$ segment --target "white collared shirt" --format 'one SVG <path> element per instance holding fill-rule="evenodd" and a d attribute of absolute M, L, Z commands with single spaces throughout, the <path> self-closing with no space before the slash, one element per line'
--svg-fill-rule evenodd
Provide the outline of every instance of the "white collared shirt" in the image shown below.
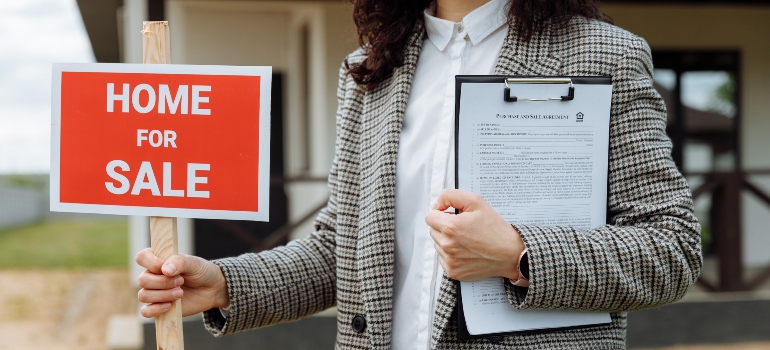
<path fill-rule="evenodd" d="M 436 18 L 434 8 L 427 9 L 424 16 L 427 35 L 423 42 L 407 104 L 399 144 L 396 177 L 395 258 L 392 335 L 392 349 L 429 349 L 436 302 L 443 272 L 424 218 L 443 188 L 454 188 L 454 133 L 455 75 L 487 75 L 493 73 L 508 27 L 506 17 L 508 0 L 492 0 L 467 15 L 458 23 Z"/>

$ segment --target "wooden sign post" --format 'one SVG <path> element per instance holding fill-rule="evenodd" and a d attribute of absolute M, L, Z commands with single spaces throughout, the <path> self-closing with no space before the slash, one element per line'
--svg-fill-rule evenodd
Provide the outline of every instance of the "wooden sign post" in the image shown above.
<path fill-rule="evenodd" d="M 168 22 L 143 22 L 143 64 L 75 63 L 58 63 L 53 65 L 52 96 L 50 204 L 51 211 L 150 216 L 151 248 L 160 259 L 166 260 L 178 252 L 176 217 L 193 218 L 265 221 L 269 220 L 270 104 L 272 67 L 170 65 L 170 38 Z M 156 318 L 156 336 L 159 350 L 183 350 L 182 310 L 181 301 L 176 301 L 169 311 Z"/>
<path fill-rule="evenodd" d="M 143 64 L 170 64 L 170 33 L 167 21 L 144 21 L 142 30 L 143 54 Z M 155 321 L 157 350 L 184 350 L 182 311 L 181 300 L 177 300 L 166 313 L 157 316 Z M 151 247 L 155 255 L 164 261 L 178 253 L 177 218 L 151 216 L 150 223 Z"/>

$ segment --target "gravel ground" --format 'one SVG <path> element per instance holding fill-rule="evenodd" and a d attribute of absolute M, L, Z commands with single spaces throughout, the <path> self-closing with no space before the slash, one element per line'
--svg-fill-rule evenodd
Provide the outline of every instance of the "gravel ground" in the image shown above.
<path fill-rule="evenodd" d="M 100 269 L 96 270 L 0 270 L 0 350 L 66 350 L 106 349 L 105 341 L 107 322 L 110 316 L 116 314 L 130 314 L 136 311 L 135 291 L 129 286 L 127 269 Z"/>
<path fill-rule="evenodd" d="M 137 308 L 136 291 L 129 285 L 127 269 L 98 269 L 94 270 L 0 270 L 0 350 L 106 350 L 105 341 L 107 322 L 111 315 L 122 314 L 133 314 Z M 770 350 L 770 343 L 746 343 L 742 344 L 685 346 L 660 348 L 655 350 Z"/>

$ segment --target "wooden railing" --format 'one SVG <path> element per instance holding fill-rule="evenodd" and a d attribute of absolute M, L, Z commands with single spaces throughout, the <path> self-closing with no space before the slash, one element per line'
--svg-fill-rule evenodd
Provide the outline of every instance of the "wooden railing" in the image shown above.
<path fill-rule="evenodd" d="M 750 193 L 770 208 L 770 195 L 751 182 L 748 177 L 752 175 L 770 175 L 770 169 L 760 170 L 726 172 L 686 173 L 687 176 L 704 176 L 707 181 L 692 191 L 693 200 L 707 194 L 712 195 L 712 204 L 709 216 L 714 244 L 718 261 L 718 281 L 714 282 L 703 276 L 698 279 L 697 283 L 712 292 L 745 291 L 755 290 L 770 278 L 770 266 L 766 267 L 757 275 L 747 282 L 743 276 L 742 227 L 742 204 L 741 195 L 745 192 Z M 296 221 L 285 224 L 263 239 L 248 241 L 252 246 L 251 250 L 256 252 L 272 248 L 284 241 L 297 228 L 313 218 L 326 204 L 325 199 Z M 294 183 L 312 183 L 325 182 L 327 177 L 295 177 L 291 178 L 272 178 L 271 184 L 276 185 Z"/>
<path fill-rule="evenodd" d="M 742 243 L 742 194 L 746 192 L 751 194 L 770 208 L 770 195 L 751 182 L 748 177 L 752 175 L 770 175 L 770 170 L 762 170 L 698 173 L 687 173 L 686 176 L 704 176 L 707 180 L 692 192 L 694 200 L 708 193 L 712 196 L 711 210 L 709 214 L 711 234 L 714 240 L 715 251 L 718 261 L 718 281 L 714 282 L 703 276 L 698 279 L 698 284 L 710 291 L 718 292 L 749 291 L 755 290 L 770 278 L 770 266 L 763 269 L 758 275 L 747 281 L 744 278 Z"/>
<path fill-rule="evenodd" d="M 267 236 L 261 239 L 252 238 L 251 234 L 248 242 L 251 246 L 250 252 L 258 252 L 276 247 L 286 240 L 293 231 L 310 220 L 314 219 L 318 212 L 326 206 L 327 200 L 324 199 L 315 207 L 308 211 L 300 218 L 293 222 L 289 222 L 280 227 L 272 232 Z M 300 183 L 325 183 L 328 177 L 298 176 L 296 177 L 271 177 L 271 186 L 276 186 Z"/>

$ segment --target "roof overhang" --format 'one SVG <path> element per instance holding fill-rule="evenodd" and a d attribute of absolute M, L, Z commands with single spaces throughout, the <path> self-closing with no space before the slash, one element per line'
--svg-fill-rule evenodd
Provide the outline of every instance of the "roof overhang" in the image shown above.
<path fill-rule="evenodd" d="M 123 5 L 123 0 L 76 0 L 95 55 L 97 62 L 115 63 L 121 61 L 120 46 L 120 38 L 118 28 L 118 17 L 117 12 Z M 614 4 L 670 4 L 713 5 L 755 5 L 770 6 L 770 0 L 604 0 L 603 3 Z M 162 16 L 163 0 L 147 0 L 150 14 L 159 13 L 152 17 Z M 345 0 L 313 0 L 318 1 L 339 2 Z M 261 1 L 259 0 L 239 0 L 243 1 Z"/>
<path fill-rule="evenodd" d="M 112 63 L 118 63 L 121 61 L 120 48 L 120 43 L 118 29 L 118 10 L 123 4 L 123 0 L 77 0 L 77 2 L 86 31 L 89 37 L 94 54 L 97 62 Z"/>

